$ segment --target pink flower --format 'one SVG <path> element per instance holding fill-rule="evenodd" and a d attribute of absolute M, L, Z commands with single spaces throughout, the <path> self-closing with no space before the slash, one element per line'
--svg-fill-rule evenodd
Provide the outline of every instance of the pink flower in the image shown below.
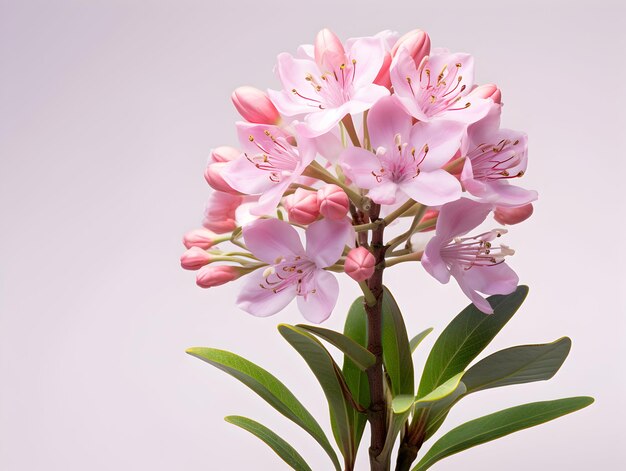
<path fill-rule="evenodd" d="M 426 245 L 421 261 L 427 272 L 442 283 L 447 283 L 451 275 L 455 278 L 462 290 L 482 312 L 489 314 L 493 311 L 486 299 L 479 294 L 508 294 L 514 291 L 519 280 L 514 271 L 504 263 L 504 257 L 515 252 L 504 245 L 497 246 L 492 244 L 492 240 L 502 235 L 506 230 L 495 230 L 474 236 L 462 237 L 483 222 L 491 211 L 491 206 L 463 198 L 443 206 L 438 217 L 435 236 Z"/>
<path fill-rule="evenodd" d="M 317 191 L 317 199 L 319 206 L 319 210 L 322 215 L 330 219 L 339 220 L 345 218 L 349 209 L 350 201 L 345 191 L 338 186 L 333 184 L 329 184 Z"/>
<path fill-rule="evenodd" d="M 529 203 L 525 205 L 516 207 L 496 207 L 494 211 L 494 219 L 499 223 L 505 225 L 512 225 L 520 223 L 529 218 L 533 213 L 534 209 L 532 203 Z"/>
<path fill-rule="evenodd" d="M 222 176 L 222 172 L 226 165 L 238 157 L 241 153 L 240 151 L 232 147 L 226 146 L 222 146 L 212 150 L 208 160 L 204 175 L 207 182 L 212 188 L 218 191 L 234 194 L 240 194 L 228 185 L 224 180 Z"/>
<path fill-rule="evenodd" d="M 445 121 L 412 124 L 412 118 L 390 97 L 382 99 L 371 108 L 368 117 L 368 127 L 374 153 L 361 148 L 351 147 L 346 149 L 340 157 L 340 163 L 346 174 L 358 187 L 370 190 L 368 196 L 375 202 L 381 204 L 393 204 L 411 198 L 425 205 L 439 205 L 458 199 L 462 193 L 458 180 L 441 168 L 452 158 L 460 146 L 465 127 L 460 123 Z"/>
<path fill-rule="evenodd" d="M 382 67 L 385 59 L 385 50 L 382 38 L 361 38 L 347 41 L 345 49 L 335 34 L 327 30 L 321 30 L 316 39 L 313 58 L 302 54 L 298 59 L 284 52 L 278 56 L 277 74 L 283 86 L 283 91 L 269 91 L 269 95 L 281 114 L 288 116 L 303 116 L 304 122 L 300 132 L 309 137 L 316 137 L 329 131 L 348 114 L 360 113 L 368 109 L 380 98 L 389 94 L 389 89 L 373 83 Z"/>
<path fill-rule="evenodd" d="M 205 229 L 195 229 L 185 234 L 183 238 L 183 243 L 186 248 L 189 249 L 193 247 L 198 247 L 205 250 L 211 247 L 221 240 L 216 234 L 209 230 Z"/>
<path fill-rule="evenodd" d="M 356 247 L 358 248 L 351 249 L 347 256 L 344 267 L 345 273 L 356 281 L 363 281 L 372 276 L 375 270 L 375 259 L 372 253 L 364 247 Z"/>
<path fill-rule="evenodd" d="M 222 174 L 225 181 L 233 188 L 242 193 L 252 195 L 260 195 L 257 204 L 252 207 L 251 213 L 257 215 L 263 215 L 271 213 L 277 206 L 284 193 L 291 183 L 295 182 L 315 157 L 316 153 L 313 143 L 309 139 L 303 138 L 298 139 L 298 147 L 291 144 L 293 138 L 279 127 L 274 126 L 250 124 L 239 122 L 237 126 L 244 153 L 225 168 Z"/>
<path fill-rule="evenodd" d="M 466 158 L 461 175 L 461 181 L 468 192 L 486 202 L 495 203 L 500 206 L 518 206 L 526 204 L 537 199 L 537 192 L 528 190 L 509 184 L 509 180 L 523 176 L 527 166 L 527 136 L 523 133 L 499 128 L 501 107 L 493 104 L 486 117 L 468 127 L 467 138 L 463 145 L 463 154 Z"/>
<path fill-rule="evenodd" d="M 292 222 L 300 224 L 307 225 L 315 221 L 320 216 L 320 206 L 318 201 L 316 192 L 311 191 L 300 188 L 297 188 L 294 193 L 285 197 L 283 201 L 283 205 L 287 212 L 289 220 Z"/>
<path fill-rule="evenodd" d="M 196 284 L 203 288 L 209 288 L 219 286 L 235 280 L 249 271 L 242 267 L 228 266 L 227 265 L 215 266 L 210 266 L 205 266 L 199 269 L 196 275 Z"/>
<path fill-rule="evenodd" d="M 211 260 L 211 256 L 203 249 L 197 246 L 193 246 L 183 253 L 180 260 L 182 268 L 188 270 L 197 270 L 208 264 Z"/>
<path fill-rule="evenodd" d="M 253 123 L 274 125 L 279 123 L 280 119 L 280 115 L 267 95 L 262 91 L 256 88 L 248 86 L 243 86 L 236 89 L 231 95 L 231 99 L 235 107 L 242 117 L 247 121 Z"/>
<path fill-rule="evenodd" d="M 275 219 L 261 219 L 243 227 L 243 238 L 249 250 L 258 258 L 269 265 L 250 274 L 237 300 L 238 306 L 252 315 L 263 317 L 275 314 L 297 297 L 299 310 L 307 320 L 317 323 L 324 321 L 330 314 L 335 305 L 339 290 L 338 283 L 334 275 L 323 269 L 332 265 L 339 259 L 352 232 L 352 228 L 347 222 L 324 219 L 311 224 L 306 230 L 307 245 L 305 250 L 295 229 L 286 222 Z"/>
<path fill-rule="evenodd" d="M 204 215 L 204 219 L 202 223 L 205 228 L 219 234 L 230 232 L 237 227 L 236 215 L 236 211 L 244 201 L 244 197 L 240 195 L 235 195 L 219 191 L 215 191 L 209 196 Z"/>
<path fill-rule="evenodd" d="M 473 57 L 468 54 L 456 53 L 438 53 L 425 58 L 420 63 L 416 63 L 408 50 L 400 47 L 391 66 L 390 75 L 394 90 L 394 97 L 409 114 L 421 121 L 427 122 L 436 119 L 444 119 L 462 122 L 467 124 L 475 122 L 481 118 L 487 113 L 492 102 L 477 95 L 468 96 L 473 85 L 474 75 L 474 68 Z"/>

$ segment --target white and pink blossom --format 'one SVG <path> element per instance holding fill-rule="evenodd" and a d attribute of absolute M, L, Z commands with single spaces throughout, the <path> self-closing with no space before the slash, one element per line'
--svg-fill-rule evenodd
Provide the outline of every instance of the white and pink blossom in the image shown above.
<path fill-rule="evenodd" d="M 438 217 L 435 235 L 427 244 L 421 259 L 421 263 L 428 273 L 443 284 L 448 283 L 450 276 L 454 277 L 462 290 L 481 311 L 490 314 L 494 311 L 481 293 L 488 295 L 499 294 L 509 294 L 515 290 L 519 280 L 517 275 L 505 262 L 505 257 L 514 254 L 513 250 L 502 244 L 497 246 L 491 242 L 507 232 L 503 229 L 497 229 L 471 236 L 465 235 L 484 222 L 493 208 L 489 205 L 476 202 L 464 198 L 443 206 Z"/>
<path fill-rule="evenodd" d="M 302 54 L 298 58 L 284 52 L 278 56 L 277 73 L 283 87 L 281 91 L 269 90 L 268 94 L 282 115 L 302 118 L 301 135 L 315 137 L 326 133 L 339 123 L 346 115 L 360 113 L 370 108 L 379 99 L 390 94 L 386 87 L 374 83 L 384 63 L 386 51 L 382 38 L 376 37 L 359 38 L 347 41 L 345 47 L 334 33 L 326 29 L 321 31 L 316 38 L 313 57 Z"/>
<path fill-rule="evenodd" d="M 458 122 L 440 120 L 432 123 L 419 122 L 413 125 L 411 117 L 391 98 L 382 98 L 370 111 L 368 117 L 368 127 L 374 153 L 361 148 L 348 147 L 340 157 L 341 166 L 348 177 L 359 187 L 369 190 L 368 196 L 375 202 L 381 204 L 391 204 L 400 203 L 410 198 L 425 205 L 439 205 L 458 199 L 461 194 L 461 187 L 457 179 L 441 168 L 455 155 L 459 148 L 464 131 L 464 126 Z"/>
<path fill-rule="evenodd" d="M 342 254 L 346 243 L 352 232 L 350 224 L 345 221 L 334 221 L 325 219 L 312 223 L 306 230 L 306 250 L 303 246 L 296 230 L 286 222 L 275 219 L 262 219 L 247 225 L 243 230 L 243 235 L 246 245 L 253 255 L 269 265 L 251 273 L 237 299 L 237 305 L 250 314 L 261 317 L 273 315 L 288 305 L 293 299 L 297 297 L 298 308 L 308 321 L 318 323 L 324 321 L 331 313 L 338 297 L 339 285 L 334 275 L 324 269 L 336 263 Z"/>

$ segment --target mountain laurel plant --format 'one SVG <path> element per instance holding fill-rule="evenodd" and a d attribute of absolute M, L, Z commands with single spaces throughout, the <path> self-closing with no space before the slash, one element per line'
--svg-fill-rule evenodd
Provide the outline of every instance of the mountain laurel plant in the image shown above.
<path fill-rule="evenodd" d="M 431 443 L 452 409 L 467 396 L 488 389 L 551 379 L 568 355 L 572 343 L 566 336 L 551 343 L 516 346 L 477 358 L 520 307 L 528 292 L 505 261 L 515 252 L 500 241 L 507 231 L 501 226 L 518 224 L 531 216 L 537 193 L 517 185 L 527 168 L 527 135 L 500 127 L 501 91 L 493 84 L 475 85 L 473 56 L 431 48 L 429 35 L 417 29 L 400 37 L 391 31 L 343 42 L 327 28 L 316 35 L 314 44 L 300 46 L 295 55 L 280 53 L 275 70 L 282 88 L 265 92 L 252 87 L 239 87 L 231 99 L 244 120 L 236 123 L 240 146 L 214 148 L 204 175 L 212 189 L 202 227 L 185 234 L 182 268 L 197 271 L 196 284 L 207 289 L 244 277 L 236 305 L 253 316 L 268 317 L 284 309 L 294 298 L 303 317 L 312 324 L 278 325 L 279 333 L 305 361 L 320 385 L 329 409 L 332 440 L 296 396 L 270 372 L 236 354 L 212 348 L 189 348 L 188 353 L 224 371 L 250 388 L 281 414 L 304 429 L 329 457 L 329 469 L 353 471 L 365 428 L 369 427 L 369 466 L 371 470 L 424 471 L 449 455 L 587 407 L 593 398 L 575 397 L 525 404 L 480 417 L 448 431 Z M 383 282 L 384 271 L 403 262 L 422 267 L 437 281 L 447 284 L 452 277 L 471 302 L 439 335 L 420 375 L 414 369 L 412 356 L 432 328 L 410 336 L 395 298 Z M 226 420 L 260 438 L 294 470 L 305 471 L 312 469 L 294 447 L 267 427 L 247 417 L 229 416 Z M 342 333 L 318 326 L 332 314 L 340 291 L 336 274 L 344 273 L 358 283 L 363 293 L 349 309 Z"/>

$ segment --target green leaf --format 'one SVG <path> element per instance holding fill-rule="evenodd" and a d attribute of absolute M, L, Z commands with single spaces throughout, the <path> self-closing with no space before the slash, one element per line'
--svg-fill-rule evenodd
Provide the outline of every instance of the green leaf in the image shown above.
<path fill-rule="evenodd" d="M 344 356 L 344 360 L 342 370 L 345 380 L 354 398 L 361 406 L 365 408 L 369 407 L 370 403 L 369 385 L 366 373 L 359 368 L 348 356 Z M 367 317 L 364 308 L 364 299 L 362 295 L 354 301 L 347 315 L 344 328 L 344 334 L 363 347 L 367 346 Z M 355 449 L 359 446 L 367 420 L 366 414 L 353 410 L 354 432 L 354 437 Z"/>
<path fill-rule="evenodd" d="M 278 456 L 282 459 L 293 469 L 297 471 L 312 471 L 301 455 L 288 443 L 274 432 L 263 425 L 251 419 L 240 416 L 228 416 L 224 419 L 230 423 L 235 425 L 251 433 L 263 441 L 275 451 Z"/>
<path fill-rule="evenodd" d="M 464 372 L 461 372 L 454 376 L 438 387 L 430 393 L 425 396 L 421 398 L 416 399 L 415 403 L 421 403 L 425 404 L 434 402 L 442 399 L 450 395 L 456 391 L 463 376 Z"/>
<path fill-rule="evenodd" d="M 390 291 L 385 287 L 383 292 L 382 311 L 382 329 L 383 361 L 388 375 L 391 381 L 392 396 L 407 395 L 414 395 L 414 373 L 410 347 L 406 329 L 401 312 L 397 304 Z"/>
<path fill-rule="evenodd" d="M 480 444 L 485 443 L 524 429 L 544 423 L 588 406 L 593 402 L 593 398 L 587 397 L 573 397 L 558 400 L 532 403 L 503 410 L 465 423 L 452 430 L 439 439 L 422 458 L 412 471 L 424 471 L 440 460 L 447 457 Z"/>
<path fill-rule="evenodd" d="M 341 470 L 341 466 L 334 450 L 319 424 L 287 387 L 269 372 L 244 358 L 227 351 L 210 348 L 196 347 L 187 349 L 187 353 L 204 361 L 227 373 L 237 379 L 250 388 L 279 412 L 309 433 L 322 447 L 330 457 L 337 470 Z"/>
<path fill-rule="evenodd" d="M 415 402 L 415 397 L 412 395 L 400 395 L 393 398 L 391 403 L 393 412 L 396 414 L 401 414 L 405 412 L 410 409 Z"/>
<path fill-rule="evenodd" d="M 466 393 L 466 387 L 462 380 L 452 393 L 433 403 L 430 406 L 428 413 L 427 423 L 424 434 L 424 441 L 428 440 L 441 426 L 445 420 L 450 410 Z"/>
<path fill-rule="evenodd" d="M 375 364 L 376 357 L 365 348 L 350 338 L 340 333 L 331 330 L 313 326 L 298 324 L 297 327 L 308 331 L 327 341 L 339 349 L 353 361 L 361 370 L 365 370 Z"/>
<path fill-rule="evenodd" d="M 466 369 L 470 362 L 483 350 L 510 319 L 523 302 L 529 289 L 525 286 L 519 286 L 514 293 L 504 296 L 498 295 L 489 297 L 488 300 L 494 309 L 494 313 L 489 315 L 481 312 L 472 303 L 457 315 L 444 330 L 435 343 L 426 362 L 418 390 L 418 396 L 422 397 L 428 394 L 453 376 Z"/>
<path fill-rule="evenodd" d="M 343 455 L 347 462 L 353 463 L 356 452 L 353 439 L 353 408 L 346 398 L 350 392 L 339 368 L 334 361 L 331 355 L 315 337 L 302 329 L 290 325 L 282 324 L 277 327 L 281 335 L 298 351 L 318 380 L 323 390 L 329 405 L 330 414 L 337 441 Z"/>
<path fill-rule="evenodd" d="M 571 346 L 571 339 L 564 337 L 552 343 L 544 344 L 515 346 L 495 353 L 485 358 L 469 369 L 463 377 L 463 382 L 467 385 L 467 393 L 508 385 L 519 384 L 550 379 L 554 376 L 568 356 Z"/>
<path fill-rule="evenodd" d="M 425 337 L 433 331 L 432 327 L 421 332 L 415 336 L 410 340 L 410 344 L 411 352 L 414 353 L 417 348 L 422 341 L 423 341 Z"/>

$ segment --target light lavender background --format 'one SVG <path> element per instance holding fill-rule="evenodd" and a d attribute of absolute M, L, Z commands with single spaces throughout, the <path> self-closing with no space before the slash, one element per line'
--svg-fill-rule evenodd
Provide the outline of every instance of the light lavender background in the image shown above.
<path fill-rule="evenodd" d="M 233 307 L 237 284 L 205 292 L 194 286 L 193 275 L 178 269 L 181 233 L 198 225 L 208 190 L 201 174 L 210 147 L 235 142 L 229 93 L 238 85 L 276 86 L 272 71 L 275 55 L 310 40 L 326 25 L 345 37 L 371 34 L 383 29 L 427 29 L 436 45 L 475 54 L 479 82 L 495 81 L 504 89 L 504 125 L 529 132 L 532 161 L 524 183 L 541 191 L 533 221 L 513 230 L 507 240 L 519 251 L 512 263 L 532 291 L 527 303 L 489 348 L 489 352 L 515 344 L 550 341 L 567 334 L 575 341 L 570 358 L 554 381 L 480 393 L 464 401 L 450 416 L 448 426 L 518 403 L 581 394 L 595 395 L 597 403 L 585 411 L 444 460 L 435 469 L 582 470 L 623 470 L 624 417 L 624 207 L 625 52 L 622 2 L 599 1 L 343 2 L 320 0 L 305 2 L 247 1 L 13 1 L 0 1 L 0 201 L 2 228 L 0 235 L 0 469 L 8 471 L 287 469 L 263 444 L 221 420 L 233 412 L 261 420 L 289 438 L 317 470 L 329 469 L 328 461 L 309 437 L 227 376 L 184 354 L 187 346 L 204 345 L 230 349 L 251 358 L 283 379 L 328 426 L 319 387 L 274 329 L 277 323 L 301 321 L 294 307 L 270 319 L 254 319 Z M 439 331 L 467 301 L 455 285 L 440 286 L 413 265 L 390 270 L 388 279 L 405 311 L 411 333 L 432 325 Z M 339 305 L 327 326 L 339 329 L 357 289 L 344 279 Z"/>

